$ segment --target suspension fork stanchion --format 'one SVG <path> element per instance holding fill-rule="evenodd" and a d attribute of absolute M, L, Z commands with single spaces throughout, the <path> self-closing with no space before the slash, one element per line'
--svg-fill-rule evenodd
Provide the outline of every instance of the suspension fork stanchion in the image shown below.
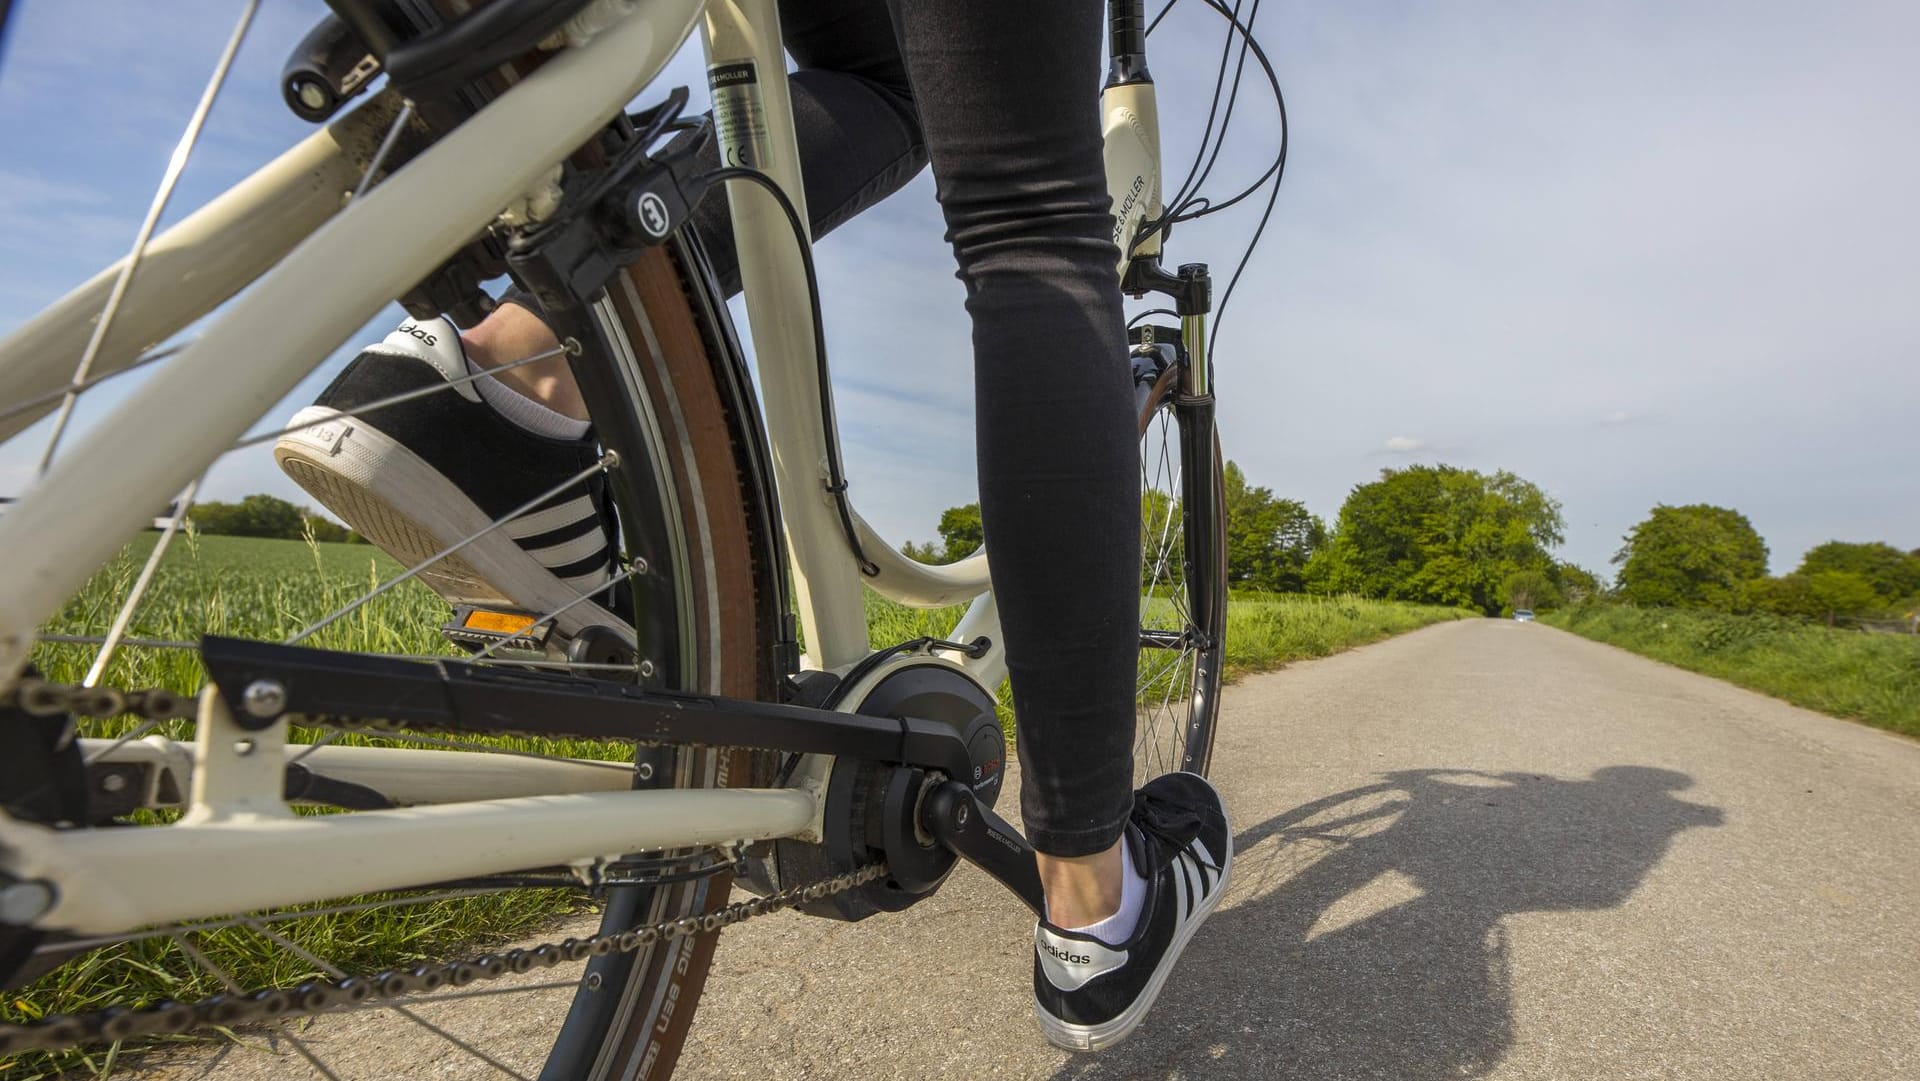
<path fill-rule="evenodd" d="M 1174 401 L 1180 431 L 1183 498 L 1192 512 L 1184 515 L 1185 572 L 1189 593 L 1196 602 L 1192 617 L 1201 624 L 1195 630 L 1209 640 L 1195 643 L 1198 651 L 1191 692 L 1195 700 L 1190 710 L 1181 769 L 1204 773 L 1209 765 L 1204 754 L 1196 760 L 1192 748 L 1212 746 L 1198 727 L 1211 723 L 1215 711 L 1205 699 L 1213 693 L 1224 654 L 1213 639 L 1224 634 L 1226 585 L 1220 568 L 1196 566 L 1192 555 L 1220 550 L 1223 513 L 1218 505 L 1219 465 L 1216 452 L 1215 402 L 1207 323 L 1211 307 L 1211 282 L 1205 264 L 1185 264 L 1178 269 L 1182 287 L 1174 292 L 1187 360 Z"/>

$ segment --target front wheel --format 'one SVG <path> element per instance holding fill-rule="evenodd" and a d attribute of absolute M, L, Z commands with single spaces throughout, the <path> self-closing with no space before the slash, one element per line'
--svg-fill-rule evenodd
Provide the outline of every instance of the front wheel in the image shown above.
<path fill-rule="evenodd" d="M 1136 786 L 1164 773 L 1181 770 L 1205 775 L 1209 767 L 1225 656 L 1227 597 L 1226 513 L 1212 396 L 1190 396 L 1181 391 L 1187 360 L 1167 347 L 1148 344 L 1134 350 L 1140 437 L 1142 545 L 1140 657 L 1137 671 L 1134 776 Z"/>

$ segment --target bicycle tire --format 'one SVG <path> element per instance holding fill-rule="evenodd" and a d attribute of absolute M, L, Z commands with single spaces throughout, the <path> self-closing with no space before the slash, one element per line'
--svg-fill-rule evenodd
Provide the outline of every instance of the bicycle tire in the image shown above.
<path fill-rule="evenodd" d="M 1182 365 L 1170 365 L 1139 390 L 1139 428 L 1142 452 L 1142 650 L 1138 672 L 1134 775 L 1136 787 L 1161 774 L 1177 770 L 1206 775 L 1210 767 L 1225 660 L 1227 589 L 1226 513 L 1223 476 L 1212 398 L 1189 398 L 1181 392 Z M 1163 660 L 1175 635 L 1182 641 L 1174 660 Z"/>
<path fill-rule="evenodd" d="M 770 698 L 779 679 L 773 646 L 784 604 L 779 549 L 773 542 L 777 511 L 757 471 L 759 433 L 743 368 L 696 241 L 683 237 L 667 247 L 652 249 L 611 286 L 598 306 L 602 332 L 634 360 L 652 406 L 646 409 L 675 490 L 673 504 L 698 521 L 683 523 L 680 591 L 696 611 L 681 659 L 678 689 L 745 698 Z M 540 1078 L 669 1078 L 690 1030 L 717 940 L 709 933 L 591 961 Z M 631 888 L 611 894 L 601 920 L 601 932 L 710 912 L 726 904 L 733 876 L 727 873 L 669 887 Z M 746 784 L 751 756 L 738 750 L 681 752 L 668 774 L 677 788 Z M 648 524 L 629 521 L 647 510 L 634 498 L 622 501 L 622 527 L 643 535 Z M 577 364 L 586 385 L 592 367 Z"/>

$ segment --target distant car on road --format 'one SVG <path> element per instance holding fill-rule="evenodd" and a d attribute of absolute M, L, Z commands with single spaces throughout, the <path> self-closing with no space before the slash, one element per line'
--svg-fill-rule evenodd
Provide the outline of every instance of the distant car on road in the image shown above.
<path fill-rule="evenodd" d="M 1535 615 L 1533 611 L 1529 609 L 1518 609 L 1513 612 L 1513 620 L 1524 622 L 1531 622 L 1535 620 Z"/>

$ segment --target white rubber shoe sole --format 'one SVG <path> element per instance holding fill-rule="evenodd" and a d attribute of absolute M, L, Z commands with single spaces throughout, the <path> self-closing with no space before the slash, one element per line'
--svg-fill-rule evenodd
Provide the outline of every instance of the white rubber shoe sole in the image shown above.
<path fill-rule="evenodd" d="M 325 406 L 309 406 L 293 416 L 292 426 L 335 417 L 285 435 L 275 443 L 274 455 L 281 468 L 299 485 L 368 540 L 410 568 L 486 528 L 494 521 L 442 474 L 405 447 L 367 423 Z M 497 529 L 428 567 L 417 576 L 450 603 L 525 610 L 540 616 L 566 606 L 580 595 Z M 625 628 L 625 621 L 594 601 L 580 601 L 555 618 L 556 630 L 569 637 L 589 625 Z"/>
<path fill-rule="evenodd" d="M 1034 1013 L 1045 1037 L 1053 1046 L 1070 1051 L 1092 1052 L 1104 1050 L 1123 1041 L 1140 1025 L 1155 1002 L 1167 979 L 1191 938 L 1225 895 L 1233 863 L 1232 836 L 1229 830 L 1219 886 L 1176 934 L 1139 998 L 1121 1014 L 1106 1022 L 1094 1025 L 1079 1025 L 1057 1019 L 1048 1014 L 1035 1002 Z"/>

